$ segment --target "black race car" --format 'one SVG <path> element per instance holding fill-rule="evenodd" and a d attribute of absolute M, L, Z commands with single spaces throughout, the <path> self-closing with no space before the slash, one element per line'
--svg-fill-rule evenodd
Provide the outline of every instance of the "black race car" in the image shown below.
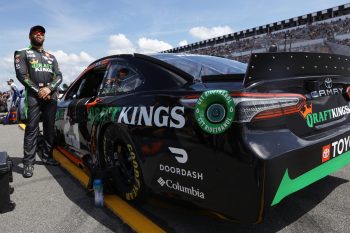
<path fill-rule="evenodd" d="M 128 201 L 139 201 L 149 193 L 168 196 L 190 202 L 200 207 L 213 211 L 231 219 L 246 222 L 261 222 L 265 208 L 278 204 L 284 198 L 350 163 L 350 57 L 320 53 L 269 53 L 253 54 L 248 65 L 223 58 L 197 55 L 160 53 L 152 55 L 137 54 L 108 56 L 93 62 L 70 86 L 58 106 L 55 125 L 58 148 L 75 162 L 95 174 L 104 173 L 105 181 L 110 181 L 118 194 Z"/>

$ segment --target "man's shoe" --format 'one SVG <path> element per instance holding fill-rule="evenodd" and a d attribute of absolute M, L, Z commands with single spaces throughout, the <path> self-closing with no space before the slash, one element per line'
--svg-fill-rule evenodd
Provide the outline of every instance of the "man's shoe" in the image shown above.
<path fill-rule="evenodd" d="M 25 164 L 23 168 L 23 177 L 25 178 L 29 178 L 33 176 L 33 174 L 34 166 L 31 164 Z"/>
<path fill-rule="evenodd" d="M 52 158 L 51 157 L 47 158 L 48 157 L 43 157 L 42 160 L 43 163 L 47 165 L 56 166 L 60 165 L 59 164 L 59 162 L 58 162 Z"/>

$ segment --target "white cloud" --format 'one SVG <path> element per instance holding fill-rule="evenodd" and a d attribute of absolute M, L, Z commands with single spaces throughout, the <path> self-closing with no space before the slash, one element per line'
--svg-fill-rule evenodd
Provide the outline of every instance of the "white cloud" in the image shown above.
<path fill-rule="evenodd" d="M 116 34 L 118 35 L 113 35 L 109 37 L 109 46 L 110 48 L 108 52 L 109 55 L 116 54 L 130 53 L 134 53 L 136 50 L 132 42 L 123 34 Z"/>
<path fill-rule="evenodd" d="M 63 75 L 63 83 L 69 84 L 78 77 L 79 74 L 92 62 L 96 59 L 87 53 L 83 51 L 78 54 L 72 53 L 68 54 L 61 50 L 56 51 L 48 51 L 55 56 L 58 62 L 61 71 Z M 2 91 L 9 90 L 9 86 L 7 85 L 6 80 L 10 78 L 14 79 L 16 84 L 20 87 L 23 88 L 22 86 L 16 78 L 13 59 L 13 55 L 9 53 L 9 55 L 2 59 L 0 63 L 0 68 L 2 71 L 0 77 L 0 90 Z"/>
<path fill-rule="evenodd" d="M 188 45 L 188 44 L 187 40 L 183 40 L 179 42 L 179 46 L 183 46 Z"/>
<path fill-rule="evenodd" d="M 16 80 L 15 75 L 14 63 L 13 58 L 13 54 L 9 54 L 1 60 L 0 65 L 0 71 L 1 69 L 0 76 L 0 89 L 1 91 L 5 91 L 10 89 L 6 82 L 9 78 Z"/>
<path fill-rule="evenodd" d="M 138 39 L 139 52 L 142 53 L 147 53 L 158 52 L 166 50 L 173 48 L 171 45 L 163 41 L 161 41 L 154 39 L 143 38 L 145 37 Z"/>
<path fill-rule="evenodd" d="M 96 59 L 87 53 L 83 51 L 78 54 L 72 53 L 68 54 L 65 52 L 61 50 L 56 50 L 58 51 L 50 51 L 56 58 L 58 62 L 61 71 L 63 75 L 63 83 L 65 83 L 69 84 L 76 79 L 81 72 L 92 62 Z"/>
<path fill-rule="evenodd" d="M 137 52 L 142 53 L 147 53 L 158 52 L 169 49 L 173 48 L 170 44 L 166 43 L 166 42 L 155 39 L 151 39 L 143 37 L 138 39 L 137 46 L 136 46 L 123 34 L 119 34 L 115 35 L 111 35 L 109 38 L 109 49 L 108 54 L 110 55 L 114 54 L 133 53 Z"/>
<path fill-rule="evenodd" d="M 189 32 L 192 36 L 201 40 L 203 40 L 211 38 L 216 37 L 227 34 L 231 33 L 234 31 L 228 26 L 218 26 L 216 27 L 209 28 L 205 27 L 197 27 L 191 28 Z"/>

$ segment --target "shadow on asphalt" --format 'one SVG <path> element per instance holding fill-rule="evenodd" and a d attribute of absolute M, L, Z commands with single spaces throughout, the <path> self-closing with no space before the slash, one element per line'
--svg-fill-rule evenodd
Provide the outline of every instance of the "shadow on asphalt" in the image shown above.
<path fill-rule="evenodd" d="M 12 171 L 15 173 L 21 174 L 22 176 L 23 171 L 23 167 L 22 165 L 20 166 L 18 165 L 22 164 L 22 159 L 22 158 L 15 157 L 11 157 L 11 159 L 13 163 Z M 44 165 L 44 163 L 43 162 L 39 160 L 38 162 L 38 159 L 35 163 L 35 165 Z"/>
<path fill-rule="evenodd" d="M 46 169 L 50 172 L 52 176 L 61 187 L 68 198 L 76 205 L 82 210 L 101 224 L 109 229 L 114 232 L 133 232 L 130 227 L 119 220 L 114 213 L 105 207 L 101 208 L 94 207 L 94 202 L 93 195 L 86 190 L 74 177 L 65 170 L 63 168 L 51 166 L 46 166 Z M 23 170 L 22 165 L 22 158 L 12 157 L 13 165 L 13 172 L 21 174 Z M 35 166 L 45 166 L 43 162 L 37 159 Z M 71 215 L 72 218 L 74 218 L 74 213 L 67 213 L 67 215 Z M 69 229 L 73 232 L 78 232 L 74 229 Z M 84 222 L 81 223 L 84 224 Z"/>
<path fill-rule="evenodd" d="M 267 210 L 263 222 L 259 224 L 241 224 L 219 219 L 210 214 L 198 209 L 194 207 L 189 208 L 187 203 L 161 198 L 152 199 L 141 206 L 134 206 L 168 232 L 185 232 L 178 229 L 174 224 L 179 226 L 186 225 L 191 225 L 189 232 L 251 232 L 256 233 L 269 232 L 277 232 L 296 221 L 311 210 L 326 198 L 334 189 L 343 184 L 349 182 L 348 180 L 332 176 L 328 176 L 324 178 L 284 199 L 277 205 Z M 57 182 L 62 188 L 67 197 L 89 215 L 109 229 L 113 231 L 132 232 L 129 226 L 122 223 L 108 208 L 96 208 L 93 203 L 93 196 L 88 194 L 87 190 L 64 169 L 57 167 L 46 166 L 46 169 L 50 172 Z M 22 168 L 18 165 L 22 163 L 22 158 L 12 158 L 14 164 L 13 171 L 22 174 Z M 44 165 L 39 159 L 35 165 Z M 164 211 L 169 213 L 163 215 Z"/>
<path fill-rule="evenodd" d="M 265 214 L 263 222 L 259 224 L 240 224 L 220 219 L 202 210 L 189 210 L 188 205 L 175 201 L 175 202 L 171 200 L 153 201 L 151 208 L 146 204 L 141 207 L 143 213 L 150 215 L 152 219 L 169 232 L 183 232 L 175 229 L 171 225 L 177 224 L 178 226 L 192 224 L 190 232 L 251 232 L 255 233 L 270 232 L 277 232 L 296 221 L 311 210 L 326 198 L 334 189 L 343 184 L 349 182 L 348 180 L 332 176 L 328 176 L 323 179 L 298 192 L 295 193 L 281 201 L 279 204 L 267 210 Z M 165 215 L 175 218 L 173 217 L 180 216 L 175 220 L 168 221 L 162 217 L 161 212 L 165 210 L 159 210 L 165 206 L 170 206 L 170 208 L 174 213 Z"/>

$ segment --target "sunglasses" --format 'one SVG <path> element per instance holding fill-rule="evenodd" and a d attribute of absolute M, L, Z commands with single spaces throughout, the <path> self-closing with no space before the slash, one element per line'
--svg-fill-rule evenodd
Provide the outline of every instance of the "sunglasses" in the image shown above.
<path fill-rule="evenodd" d="M 43 36 L 46 34 L 43 32 L 39 31 L 36 31 L 32 32 L 32 35 L 37 36 L 40 35 L 38 36 Z"/>

